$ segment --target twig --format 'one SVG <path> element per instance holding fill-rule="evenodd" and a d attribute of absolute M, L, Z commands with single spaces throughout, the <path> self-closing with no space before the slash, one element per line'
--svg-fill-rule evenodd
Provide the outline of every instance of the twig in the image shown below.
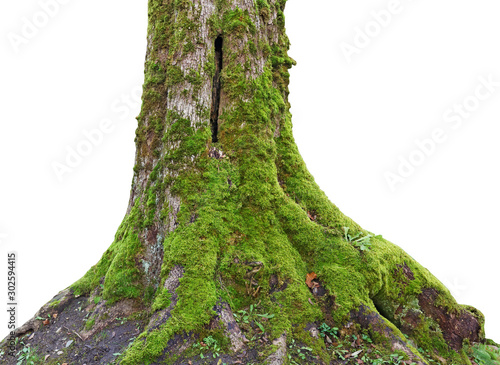
<path fill-rule="evenodd" d="M 70 331 L 74 333 L 76 335 L 84 342 L 83 338 L 79 335 L 76 331 L 68 329 L 67 327 L 63 326 L 63 328 L 64 328 L 68 331 Z"/>

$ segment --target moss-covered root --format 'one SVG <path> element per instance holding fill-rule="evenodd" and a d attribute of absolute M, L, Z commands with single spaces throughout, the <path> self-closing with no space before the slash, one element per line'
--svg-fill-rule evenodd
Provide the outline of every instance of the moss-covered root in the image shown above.
<path fill-rule="evenodd" d="M 361 251 L 343 237 L 338 237 L 314 222 L 299 206 L 289 207 L 282 200 L 275 216 L 253 217 L 251 228 L 241 225 L 237 231 L 227 231 L 226 237 L 205 228 L 215 223 L 213 214 L 200 214 L 195 222 L 174 232 L 167 240 L 165 246 L 167 261 L 162 289 L 158 292 L 153 308 L 155 312 L 147 329 L 127 352 L 123 360 L 124 364 L 150 363 L 160 358 L 187 358 L 205 355 L 206 339 L 217 339 L 210 356 L 226 354 L 230 357 L 248 353 L 259 363 L 284 363 L 291 356 L 297 363 L 304 364 L 314 360 L 324 364 L 332 361 L 333 347 L 354 353 L 362 349 L 368 358 L 377 356 L 377 350 L 384 356 L 395 354 L 425 364 L 425 358 L 416 348 L 426 349 L 425 356 L 438 361 L 446 360 L 456 364 L 464 363 L 460 354 L 463 340 L 472 341 L 480 340 L 482 325 L 478 314 L 458 305 L 440 283 L 398 247 L 380 238 L 374 239 L 370 250 Z M 338 334 L 330 333 L 330 343 L 317 334 L 328 327 L 338 329 Z M 298 215 L 287 219 L 283 215 L 288 208 Z M 215 177 L 228 172 L 220 169 L 211 170 Z M 202 241 L 192 235 L 204 231 Z M 185 346 L 180 348 L 178 338 L 185 338 Z M 294 222 L 293 229 L 287 225 L 285 221 Z M 287 347 L 280 346 L 286 337 Z M 307 362 L 303 354 L 312 357 Z M 231 198 L 226 197 L 226 202 L 230 205 Z M 210 194 L 212 200 L 218 194 Z M 307 236 L 307 242 L 300 241 Z M 256 227 L 264 227 L 255 232 Z"/>

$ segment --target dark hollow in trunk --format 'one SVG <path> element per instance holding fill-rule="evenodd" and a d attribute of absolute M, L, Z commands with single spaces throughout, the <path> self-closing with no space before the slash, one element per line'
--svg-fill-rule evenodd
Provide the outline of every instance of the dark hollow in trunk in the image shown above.
<path fill-rule="evenodd" d="M 220 36 L 218 36 L 215 41 L 214 45 L 215 59 L 215 73 L 213 78 L 212 99 L 211 116 L 210 120 L 212 132 L 212 142 L 217 144 L 218 140 L 218 128 L 219 110 L 221 91 L 221 72 L 223 65 L 223 38 Z"/>

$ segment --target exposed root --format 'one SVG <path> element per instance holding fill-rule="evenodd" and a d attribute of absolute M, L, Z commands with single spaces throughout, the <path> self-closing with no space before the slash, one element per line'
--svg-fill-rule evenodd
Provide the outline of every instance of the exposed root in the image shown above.
<path fill-rule="evenodd" d="M 148 327 L 148 331 L 150 332 L 155 329 L 157 329 L 168 320 L 171 316 L 171 312 L 175 307 L 178 300 L 178 296 L 176 290 L 180 285 L 179 281 L 184 275 L 184 269 L 181 265 L 176 265 L 170 272 L 164 284 L 164 288 L 168 290 L 168 292 L 171 296 L 170 301 L 170 305 L 166 308 L 154 313 L 149 322 Z"/>
<path fill-rule="evenodd" d="M 222 321 L 225 327 L 225 333 L 229 338 L 231 342 L 231 351 L 235 353 L 239 352 L 245 347 L 244 340 L 244 336 L 241 331 L 237 323 L 234 318 L 233 312 L 228 304 L 224 302 L 216 305 L 215 310 L 218 314 L 215 319 Z"/>
<path fill-rule="evenodd" d="M 280 365 L 284 364 L 286 357 L 287 350 L 286 343 L 286 334 L 284 334 L 272 342 L 274 343 L 272 344 L 277 347 L 277 351 L 272 354 L 265 360 L 265 364 L 270 365 Z"/>

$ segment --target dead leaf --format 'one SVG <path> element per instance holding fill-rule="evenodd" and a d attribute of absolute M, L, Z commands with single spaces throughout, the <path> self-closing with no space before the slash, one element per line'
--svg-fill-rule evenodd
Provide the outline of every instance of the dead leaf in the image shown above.
<path fill-rule="evenodd" d="M 45 356 L 44 360 L 46 361 L 47 359 L 50 355 L 51 354 L 49 354 Z"/>
<path fill-rule="evenodd" d="M 308 298 L 309 303 L 312 305 L 314 305 L 314 304 L 311 298 Z"/>
<path fill-rule="evenodd" d="M 33 339 L 33 338 L 35 334 L 34 332 L 33 332 L 28 339 L 29 340 Z"/>
<path fill-rule="evenodd" d="M 46 325 L 50 324 L 50 323 L 49 319 L 44 320 L 42 323 L 44 324 L 42 325 Z"/>
<path fill-rule="evenodd" d="M 57 319 L 57 315 L 59 314 L 55 313 L 53 315 L 54 320 L 56 317 Z"/>
<path fill-rule="evenodd" d="M 313 288 L 315 285 L 316 284 L 311 281 L 317 278 L 317 275 L 313 272 L 306 275 L 306 283 L 309 288 Z"/>
<path fill-rule="evenodd" d="M 68 363 L 64 363 L 61 365 L 68 365 Z"/>

